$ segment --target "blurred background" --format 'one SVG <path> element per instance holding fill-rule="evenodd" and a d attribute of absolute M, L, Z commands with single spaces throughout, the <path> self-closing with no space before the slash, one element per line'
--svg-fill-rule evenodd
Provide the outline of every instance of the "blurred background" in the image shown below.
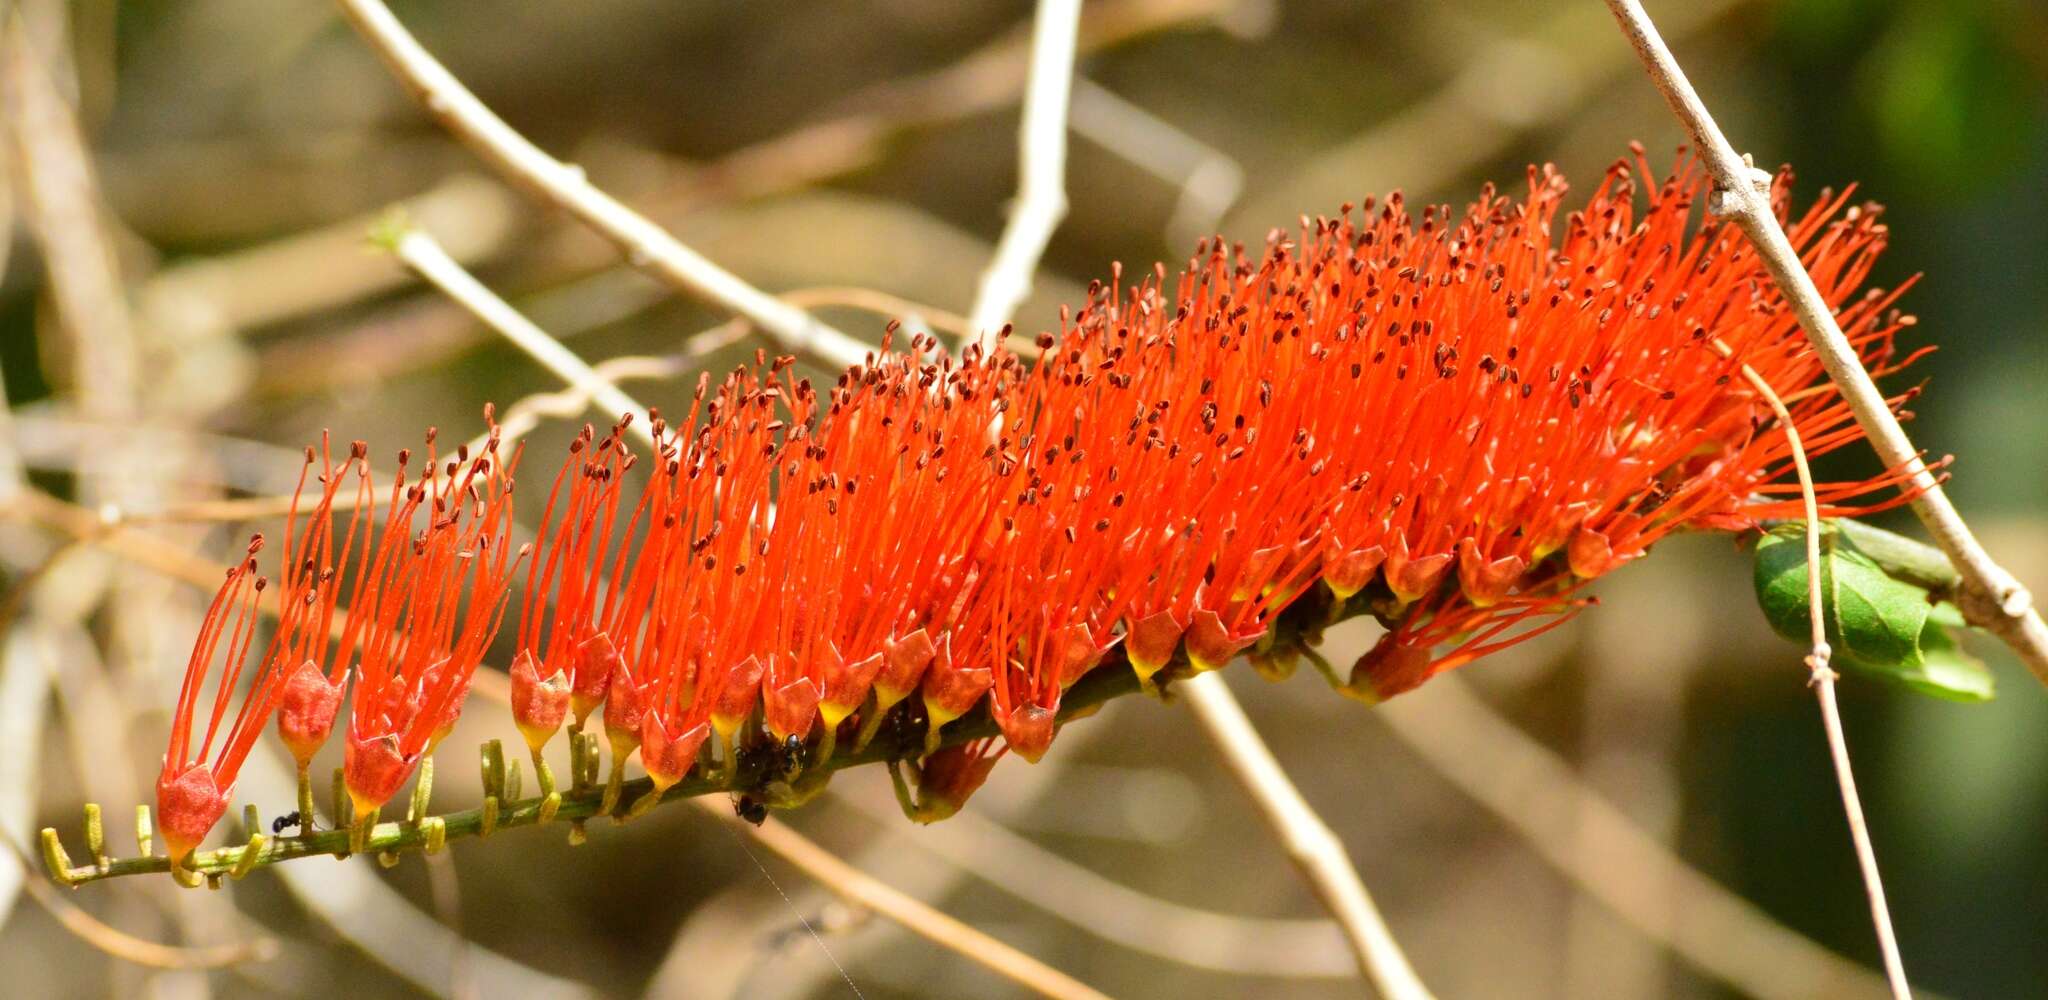
<path fill-rule="evenodd" d="M 0 828 L 19 844 L 55 824 L 78 852 L 81 803 L 105 804 L 117 853 L 133 853 L 123 816 L 149 793 L 179 675 L 218 564 L 274 520 L 218 521 L 193 503 L 290 490 L 298 447 L 329 427 L 386 455 L 434 423 L 468 438 L 486 400 L 506 406 L 556 382 L 367 245 L 365 232 L 394 203 L 586 359 L 650 358 L 632 392 L 655 406 L 682 402 L 698 368 L 728 368 L 757 346 L 745 329 L 625 268 L 606 243 L 494 179 L 431 124 L 329 6 L 316 0 L 19 0 L 7 7 L 5 193 L 0 195 L 0 564 L 10 616 L 0 676 Z M 1876 949 L 1798 648 L 1771 635 L 1750 594 L 1748 559 L 1728 539 L 1689 537 L 1603 581 L 1604 606 L 1551 635 L 1370 711 L 1334 696 L 1310 673 L 1269 685 L 1239 666 L 1229 679 L 1311 801 L 1340 834 L 1423 978 L 1443 997 L 1877 996 Z M 400 3 L 420 39 L 514 125 L 716 261 L 868 338 L 896 313 L 941 329 L 968 306 L 1016 185 L 1016 131 L 1031 4 L 940 0 L 791 2 Z M 1018 325 L 1042 330 L 1112 263 L 1179 262 L 1205 232 L 1248 239 L 1376 191 L 1462 204 L 1488 177 L 1518 185 L 1526 163 L 1552 161 L 1587 185 L 1636 138 L 1665 164 L 1681 136 L 1600 4 L 1582 0 L 1087 0 L 1074 99 L 1066 215 Z M 106 960 L 24 893 L 16 866 L 0 862 L 0 963 L 9 996 L 529 995 L 827 997 L 1006 996 L 1012 988 L 972 964 L 842 903 L 696 810 L 671 808 L 568 849 L 558 828 L 465 842 L 432 863 L 287 864 L 212 894 L 153 878 L 100 883 L 65 898 L 126 932 L 175 945 L 275 937 L 271 959 L 206 973 Z M 1952 491 L 1994 552 L 2038 591 L 2048 576 L 2048 10 L 2034 0 L 1671 0 L 1648 5 L 1738 147 L 1799 168 L 1799 201 L 1851 181 L 1888 207 L 1894 237 L 1875 282 L 1926 275 L 1905 302 L 1937 351 L 1909 376 L 1929 382 L 1913 431 L 1932 454 L 1956 453 Z M 1071 728 L 1044 764 L 1005 763 L 963 817 L 928 829 L 901 819 L 878 769 L 843 774 L 829 797 L 785 818 L 862 867 L 1115 996 L 1339 996 L 1360 992 L 1340 940 L 1181 706 L 1132 697 Z M 2002 687 L 1989 705 L 1945 704 L 1853 678 L 1842 687 L 1846 721 L 1908 968 L 1918 986 L 1952 998 L 2048 995 L 2048 695 L 1995 643 L 1977 641 Z M 266 740 L 236 797 L 289 812 L 289 780 Z M 477 801 L 467 750 L 450 749 L 436 793 L 446 809 Z M 477 703 L 450 748 L 514 734 L 501 709 Z M 549 468 L 576 422 L 550 418 L 529 439 Z M 1330 642 L 1342 665 L 1374 638 L 1357 625 Z M 1874 460 L 1852 448 L 1833 471 L 1868 475 Z M 116 532 L 93 513 L 104 504 L 134 522 Z"/>

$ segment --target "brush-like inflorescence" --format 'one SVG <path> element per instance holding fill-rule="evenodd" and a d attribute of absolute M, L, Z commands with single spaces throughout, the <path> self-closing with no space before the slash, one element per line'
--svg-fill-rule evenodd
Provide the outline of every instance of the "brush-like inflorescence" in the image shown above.
<path fill-rule="evenodd" d="M 1006 353 L 951 360 L 921 336 L 822 387 L 796 377 L 787 359 L 702 380 L 683 420 L 652 419 L 656 449 L 636 462 L 619 428 L 578 436 L 539 525 L 512 656 L 513 713 L 535 756 L 566 720 L 577 729 L 600 707 L 617 766 L 637 748 L 658 794 L 701 763 L 771 752 L 801 798 L 800 766 L 868 742 L 887 718 L 926 731 L 920 818 L 949 814 L 1008 750 L 1035 761 L 1050 745 L 1063 692 L 1108 657 L 1152 683 L 1249 654 L 1264 672 L 1283 672 L 1322 622 L 1371 612 L 1389 631 L 1338 686 L 1371 702 L 1556 625 L 1583 603 L 1579 590 L 1675 530 L 1739 530 L 1799 510 L 1784 436 L 1740 369 L 1748 364 L 1786 400 L 1810 453 L 1842 446 L 1859 433 L 1752 252 L 1729 227 L 1688 225 L 1706 178 L 1692 166 L 1640 193 L 1641 154 L 1611 170 L 1583 209 L 1563 215 L 1564 180 L 1534 168 L 1520 199 L 1488 191 L 1460 217 L 1432 205 L 1412 220 L 1399 196 L 1271 237 L 1259 253 L 1205 243 L 1180 276 L 1096 285 L 1033 364 Z M 352 520 L 336 562 L 329 505 L 363 452 L 323 471 L 311 529 L 287 545 L 286 617 L 210 773 L 204 761 L 252 634 L 253 556 L 231 573 L 200 635 L 159 802 L 185 851 L 210 825 L 262 718 L 283 699 L 284 732 L 303 763 L 332 723 L 345 663 L 356 673 L 347 779 L 359 813 L 389 798 L 459 711 L 468 679 L 494 632 L 508 576 L 509 478 L 492 449 L 407 486 L 402 462 L 380 543 Z M 1790 222 L 1792 238 L 1866 364 L 1880 375 L 1898 370 L 1896 294 L 1861 290 L 1886 229 L 1845 191 Z M 187 735 L 197 687 L 225 634 L 229 671 L 194 765 Z M 941 728 L 983 704 L 1001 736 L 939 750 Z M 1855 513 L 1857 498 L 1904 481 L 1889 474 L 1818 490 L 1826 514 Z M 351 544 L 359 554 L 338 650 L 325 638 Z"/>

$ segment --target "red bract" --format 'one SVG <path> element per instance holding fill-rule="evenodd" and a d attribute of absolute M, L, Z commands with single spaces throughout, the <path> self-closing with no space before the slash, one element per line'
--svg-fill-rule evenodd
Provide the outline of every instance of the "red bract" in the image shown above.
<path fill-rule="evenodd" d="M 480 454 L 472 458 L 465 446 L 452 461 L 439 465 L 432 431 L 428 434 L 426 460 L 418 480 L 408 482 L 409 453 L 400 451 L 387 502 L 386 525 L 352 593 L 350 632 L 358 637 L 359 659 L 344 757 L 344 780 L 358 817 L 370 815 L 394 794 L 425 755 L 453 728 L 476 668 L 501 619 L 513 565 L 510 542 L 512 469 L 518 457 L 501 462 L 495 428 Z"/>

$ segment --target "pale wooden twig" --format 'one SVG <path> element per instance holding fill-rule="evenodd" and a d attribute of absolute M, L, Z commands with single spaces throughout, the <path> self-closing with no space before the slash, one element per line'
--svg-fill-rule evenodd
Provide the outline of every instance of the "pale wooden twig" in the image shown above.
<path fill-rule="evenodd" d="M 1177 199 L 1163 232 L 1168 244 L 1177 251 L 1216 231 L 1218 224 L 1244 190 L 1245 172 L 1236 160 L 1148 110 L 1083 76 L 1075 77 L 1070 118 L 1074 132 L 1179 189 Z"/>
<path fill-rule="evenodd" d="M 1826 637 L 1821 555 L 1822 528 L 1812 476 L 1800 434 L 1788 409 L 1765 379 L 1747 362 L 1739 367 L 1746 381 L 1763 397 L 1774 413 L 1793 457 L 1803 503 L 1811 646 L 1806 662 L 1822 716 L 1824 730 L 1855 851 L 1864 882 L 1889 986 L 1896 1000 L 1911 1000 L 1911 991 L 1899 951 L 1867 823 L 1857 791 L 1837 703 L 1835 683 L 1839 676 L 1830 667 L 1831 649 Z M 1733 357 L 1733 352 L 1717 337 L 1710 344 L 1724 357 Z"/>
<path fill-rule="evenodd" d="M 926 939 L 972 959 L 1013 982 L 1044 996 L 1069 1000 L 1106 1000 L 1105 995 L 1009 946 L 850 866 L 779 821 L 771 818 L 757 827 L 740 820 L 723 803 L 700 797 L 698 805 L 846 899 L 881 914 Z"/>
<path fill-rule="evenodd" d="M 1371 899 L 1340 840 L 1301 795 L 1245 715 L 1218 672 L 1198 674 L 1178 686 L 1231 773 L 1247 791 L 1290 858 L 1345 933 L 1364 976 L 1385 1000 L 1429 1000 L 1432 996 L 1407 961 Z"/>
<path fill-rule="evenodd" d="M 2031 594 L 1982 547 L 1930 472 L 1837 323 L 1832 311 L 1802 264 L 1772 208 L 1768 187 L 1757 182 L 1758 174 L 1721 131 L 1638 0 L 1605 0 L 1654 82 L 1690 135 L 1717 183 L 1712 209 L 1735 222 L 1748 238 L 1773 281 L 1793 309 L 1816 352 L 1877 453 L 1887 466 L 1909 471 L 1915 513 L 1964 578 L 1958 602 L 1970 622 L 1993 633 L 2015 651 L 2042 684 L 2048 684 L 2048 627 L 2034 607 Z"/>
<path fill-rule="evenodd" d="M 1029 293 L 1038 262 L 1067 207 L 1065 181 L 1067 121 L 1074 69 L 1081 0 L 1039 0 L 1033 26 L 1031 60 L 1019 133 L 1019 191 L 993 258 L 982 276 L 968 322 L 974 345 L 985 353 L 993 349 L 997 337 Z"/>
<path fill-rule="evenodd" d="M 443 250 L 439 243 L 420 229 L 409 229 L 398 235 L 392 243 L 393 252 L 413 270 L 569 384 L 613 421 L 632 414 L 644 417 L 630 423 L 628 430 L 651 448 L 656 444 L 644 407 L 594 370 L 590 365 L 489 290 Z"/>
<path fill-rule="evenodd" d="M 390 69 L 437 122 L 476 152 L 489 166 L 572 215 L 619 246 L 629 260 L 674 285 L 754 322 L 786 352 L 810 354 L 841 368 L 861 362 L 869 347 L 748 283 L 679 242 L 666 231 L 592 184 L 581 169 L 549 156 L 494 114 L 420 45 L 380 0 L 337 0 L 344 14 Z"/>
<path fill-rule="evenodd" d="M 75 118 L 29 38 L 20 13 L 10 5 L 0 19 L 0 98 L 4 98 L 5 130 L 18 170 L 19 193 L 24 219 L 48 270 L 47 286 L 60 328 L 68 343 L 74 385 L 82 411 L 95 419 L 118 421 L 134 416 L 140 371 L 133 328 L 114 254 L 105 237 L 105 226 L 91 160 Z"/>

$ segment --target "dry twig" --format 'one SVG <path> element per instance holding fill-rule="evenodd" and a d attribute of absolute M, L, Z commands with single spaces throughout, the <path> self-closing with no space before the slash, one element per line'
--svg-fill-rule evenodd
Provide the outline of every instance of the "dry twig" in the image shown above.
<path fill-rule="evenodd" d="M 1385 1000 L 1429 1000 L 1432 996 L 1405 958 L 1363 884 L 1341 841 L 1306 801 L 1251 724 L 1217 672 L 1206 672 L 1189 679 L 1179 688 L 1234 777 L 1246 789 L 1291 860 L 1344 931 L 1364 975 Z"/>
<path fill-rule="evenodd" d="M 996 339 L 1030 291 L 1034 273 L 1056 226 L 1066 211 L 1065 176 L 1069 103 L 1072 89 L 1080 7 L 1080 0 L 1039 0 L 1033 27 L 1030 68 L 1019 134 L 1019 189 L 1010 217 L 980 284 L 968 321 L 974 345 L 984 353 L 994 349 Z"/>

